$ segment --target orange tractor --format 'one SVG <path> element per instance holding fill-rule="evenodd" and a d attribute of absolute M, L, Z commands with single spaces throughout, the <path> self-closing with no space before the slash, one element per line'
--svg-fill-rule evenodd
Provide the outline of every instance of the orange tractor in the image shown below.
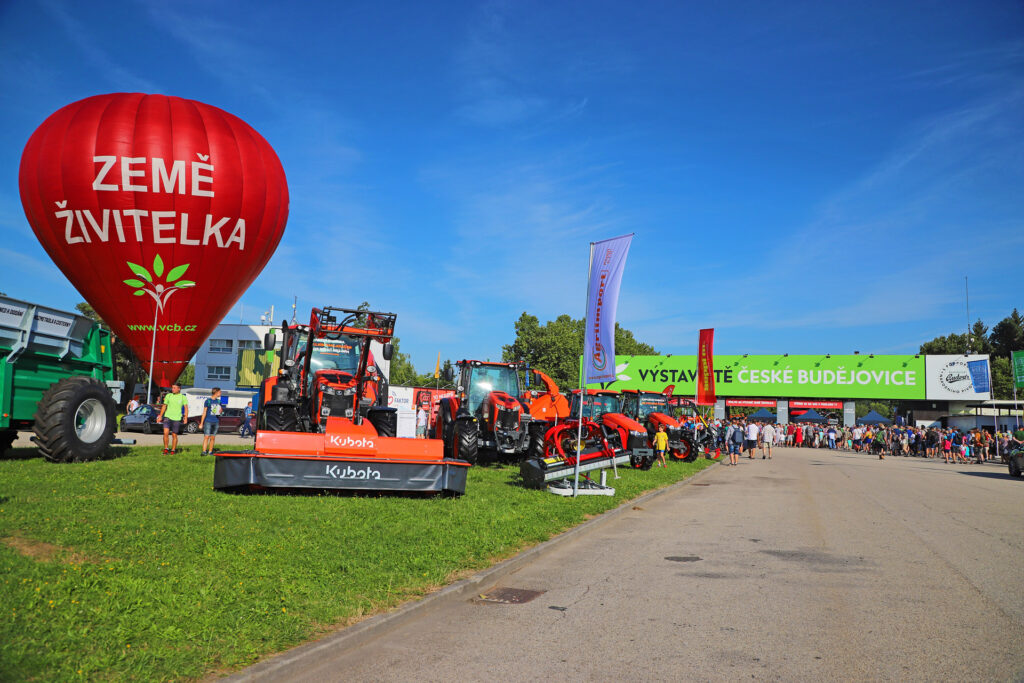
<path fill-rule="evenodd" d="M 530 425 L 533 419 L 524 402 L 520 399 L 519 364 L 462 360 L 457 363 L 458 373 L 455 396 L 441 399 L 433 437 L 443 442 L 446 456 L 473 463 L 502 459 L 519 460 L 528 450 L 530 443 Z M 456 378 L 449 368 L 445 379 L 450 382 Z"/>
<path fill-rule="evenodd" d="M 252 451 L 218 453 L 215 464 L 214 487 L 221 490 L 281 489 L 325 489 L 464 493 L 468 462 L 444 457 L 442 444 L 432 440 L 396 438 L 397 411 L 382 404 L 387 397 L 371 357 L 370 341 L 380 342 L 384 359 L 391 359 L 395 314 L 328 307 L 312 310 L 309 326 L 283 326 L 281 373 L 264 381 L 259 398 L 256 442 Z M 274 349 L 273 334 L 264 341 L 267 349 Z"/>
<path fill-rule="evenodd" d="M 674 387 L 670 386 L 662 393 L 649 392 L 637 390 L 623 390 L 621 394 L 622 412 L 642 425 L 646 430 L 649 445 L 653 448 L 654 435 L 658 431 L 658 427 L 663 425 L 668 436 L 669 455 L 674 459 L 689 462 L 695 461 L 699 453 L 690 436 L 685 433 L 681 424 L 671 414 L 670 398 Z"/>

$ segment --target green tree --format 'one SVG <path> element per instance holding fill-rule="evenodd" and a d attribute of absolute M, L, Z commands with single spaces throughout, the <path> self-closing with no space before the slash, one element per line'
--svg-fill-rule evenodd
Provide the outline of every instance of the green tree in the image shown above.
<path fill-rule="evenodd" d="M 527 362 L 531 368 L 547 373 L 565 392 L 577 386 L 579 381 L 579 360 L 583 350 L 584 321 L 563 314 L 541 326 L 536 316 L 523 312 L 514 325 L 516 336 L 511 344 L 503 346 L 503 360 L 507 362 Z M 658 352 L 650 345 L 637 340 L 632 332 L 616 324 L 615 337 L 616 353 L 622 355 L 654 355 Z"/>
<path fill-rule="evenodd" d="M 951 333 L 950 335 L 937 337 L 927 342 L 923 343 L 920 347 L 919 353 L 932 355 L 955 354 L 961 354 L 966 353 L 968 346 L 967 336 L 964 334 Z"/>
<path fill-rule="evenodd" d="M 1012 313 L 994 326 L 989 337 L 992 348 L 992 353 L 998 356 L 1009 358 L 1012 351 L 1017 350 L 1024 350 L 1024 319 L 1015 307 Z"/>
<path fill-rule="evenodd" d="M 858 419 L 863 417 L 873 410 L 887 418 L 892 419 L 894 410 L 891 403 L 887 401 L 857 401 L 855 409 L 856 415 Z"/>
<path fill-rule="evenodd" d="M 195 365 L 190 362 L 182 372 L 177 380 L 177 384 L 185 386 L 190 386 L 194 385 L 195 379 Z"/>
<path fill-rule="evenodd" d="M 970 349 L 973 353 L 990 354 L 993 347 L 990 341 L 988 328 L 979 318 L 971 328 L 969 343 Z"/>

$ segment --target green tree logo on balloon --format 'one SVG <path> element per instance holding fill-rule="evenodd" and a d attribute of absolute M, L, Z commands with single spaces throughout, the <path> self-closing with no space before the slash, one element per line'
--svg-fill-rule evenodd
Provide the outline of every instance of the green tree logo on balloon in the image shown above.
<path fill-rule="evenodd" d="M 125 262 L 135 275 L 142 279 L 127 279 L 123 281 L 126 285 L 137 289 L 133 292 L 133 296 L 141 296 L 147 294 L 156 301 L 158 311 L 161 311 L 164 305 L 173 293 L 182 289 L 193 287 L 197 284 L 193 281 L 181 279 L 191 264 L 185 264 L 171 268 L 163 282 L 157 282 L 164 274 L 164 264 L 160 255 L 156 255 L 152 265 L 153 275 L 145 267 L 131 262 Z"/>

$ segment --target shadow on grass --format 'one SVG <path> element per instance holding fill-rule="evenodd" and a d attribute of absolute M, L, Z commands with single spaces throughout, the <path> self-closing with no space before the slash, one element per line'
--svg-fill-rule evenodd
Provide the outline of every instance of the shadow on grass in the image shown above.
<path fill-rule="evenodd" d="M 447 491 L 440 492 L 424 491 L 378 491 L 347 489 L 326 489 L 282 488 L 266 489 L 258 488 L 250 489 L 247 485 L 229 488 L 219 489 L 219 493 L 238 496 L 287 496 L 308 498 L 315 497 L 356 498 L 411 498 L 426 499 L 434 497 L 459 497 L 458 494 Z"/>
<path fill-rule="evenodd" d="M 29 447 L 27 448 L 12 448 L 0 454 L 0 461 L 15 461 L 37 459 L 42 459 L 43 455 L 37 447 Z M 128 446 L 111 446 L 102 454 L 92 461 L 111 460 L 131 455 L 133 448 Z"/>

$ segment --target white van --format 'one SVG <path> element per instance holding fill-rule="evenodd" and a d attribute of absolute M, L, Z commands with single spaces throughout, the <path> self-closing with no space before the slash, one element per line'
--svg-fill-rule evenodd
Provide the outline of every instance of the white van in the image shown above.
<path fill-rule="evenodd" d="M 211 392 L 210 388 L 189 387 L 180 391 L 188 399 L 188 415 L 193 416 L 202 414 L 204 404 L 206 399 L 210 398 Z M 257 391 L 221 390 L 221 399 L 227 398 L 226 407 L 244 409 L 251 400 L 255 406 Z"/>

